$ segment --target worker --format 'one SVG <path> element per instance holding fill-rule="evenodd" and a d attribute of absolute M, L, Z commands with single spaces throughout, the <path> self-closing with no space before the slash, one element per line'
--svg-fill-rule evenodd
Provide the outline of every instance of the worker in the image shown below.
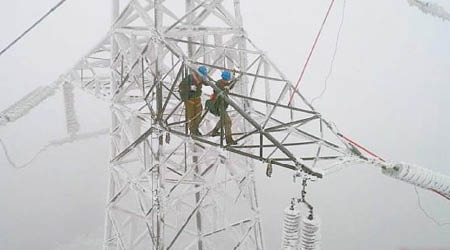
<path fill-rule="evenodd" d="M 228 71 L 223 71 L 221 75 L 221 79 L 217 81 L 216 85 L 223 93 L 218 93 L 215 89 L 210 101 L 206 104 L 210 112 L 215 115 L 220 117 L 220 119 L 217 123 L 215 127 L 209 134 L 211 136 L 216 136 L 220 135 L 220 129 L 222 128 L 222 124 L 224 125 L 226 142 L 229 145 L 235 145 L 238 143 L 233 140 L 231 128 L 232 124 L 231 118 L 228 114 L 227 110 L 228 104 L 222 96 L 223 95 L 228 95 L 230 90 L 233 86 L 237 78 L 231 81 L 231 73 Z"/>
<path fill-rule="evenodd" d="M 179 90 L 181 98 L 185 105 L 185 114 L 189 129 L 191 135 L 195 135 L 200 136 L 202 135 L 199 130 L 199 125 L 201 121 L 202 105 L 201 101 L 202 87 L 203 84 L 207 84 L 207 79 L 208 71 L 205 66 L 200 66 L 197 71 L 185 77 L 181 82 L 179 86 Z"/>

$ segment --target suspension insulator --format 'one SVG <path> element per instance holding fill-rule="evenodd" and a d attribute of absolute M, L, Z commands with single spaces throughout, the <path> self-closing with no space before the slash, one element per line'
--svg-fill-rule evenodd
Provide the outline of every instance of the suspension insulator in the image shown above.
<path fill-rule="evenodd" d="M 64 103 L 65 105 L 66 125 L 67 131 L 69 135 L 74 136 L 79 130 L 79 123 L 78 123 L 75 111 L 74 103 L 74 99 L 73 88 L 72 84 L 67 82 L 63 84 Z"/>
<path fill-rule="evenodd" d="M 391 167 L 384 167 L 382 173 L 395 178 L 409 183 L 425 189 L 432 189 L 437 191 L 447 196 L 450 196 L 450 177 L 439 173 L 434 172 L 428 169 L 403 163 L 398 163 Z"/>
<path fill-rule="evenodd" d="M 300 250 L 316 250 L 320 249 L 320 219 L 317 217 L 313 217 L 315 218 L 311 219 L 307 217 L 303 217 L 301 221 L 300 237 L 300 241 L 299 246 L 300 246 Z"/>
<path fill-rule="evenodd" d="M 5 110 L 0 113 L 0 125 L 1 125 L 7 122 L 12 122 L 20 118 L 28 113 L 32 109 L 51 96 L 55 94 L 55 88 L 52 86 L 43 86 L 37 88 L 27 95 Z"/>
<path fill-rule="evenodd" d="M 440 18 L 443 20 L 450 21 L 450 13 L 440 5 L 426 1 L 418 0 L 408 0 L 410 6 L 414 6 L 421 10 L 423 13 L 432 15 L 433 16 Z"/>
<path fill-rule="evenodd" d="M 299 240 L 300 218 L 301 220 L 300 214 L 300 210 L 294 206 L 290 206 L 284 210 L 284 214 L 282 234 L 282 249 L 285 250 L 291 250 L 297 249 L 297 248 Z"/>

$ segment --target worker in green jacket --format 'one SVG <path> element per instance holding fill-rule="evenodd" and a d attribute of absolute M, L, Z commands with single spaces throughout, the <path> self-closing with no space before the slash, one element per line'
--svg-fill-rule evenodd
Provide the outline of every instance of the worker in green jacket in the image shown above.
<path fill-rule="evenodd" d="M 199 129 L 199 125 L 201 121 L 201 115 L 203 107 L 201 102 L 202 86 L 203 84 L 207 84 L 206 78 L 208 73 L 206 66 L 200 66 L 197 71 L 185 77 L 181 82 L 179 86 L 179 90 L 181 98 L 184 101 L 186 113 L 185 111 L 186 118 L 190 132 L 193 135 L 201 136 Z"/>
<path fill-rule="evenodd" d="M 221 95 L 228 95 L 230 90 L 233 86 L 235 79 L 231 82 L 231 73 L 228 71 L 223 71 L 221 77 L 221 79 L 217 81 L 216 85 L 221 91 L 222 89 L 222 94 L 218 93 L 214 90 L 213 99 L 207 104 L 210 112 L 215 115 L 220 117 L 220 119 L 217 123 L 215 127 L 209 134 L 211 136 L 216 136 L 220 135 L 220 130 L 222 127 L 222 123 L 225 131 L 225 137 L 227 145 L 237 145 L 237 142 L 233 140 L 231 128 L 232 124 L 231 118 L 228 114 L 227 110 L 228 104 Z"/>

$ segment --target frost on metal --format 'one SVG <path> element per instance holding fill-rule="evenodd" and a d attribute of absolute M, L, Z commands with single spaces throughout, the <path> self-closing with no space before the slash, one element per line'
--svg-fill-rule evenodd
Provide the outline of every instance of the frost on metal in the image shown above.
<path fill-rule="evenodd" d="M 76 114 L 75 111 L 74 102 L 73 85 L 67 82 L 63 84 L 63 92 L 65 108 L 66 121 L 66 125 L 67 131 L 70 136 L 75 136 L 78 131 L 80 126 L 77 120 Z"/>
<path fill-rule="evenodd" d="M 78 86 L 101 98 L 112 101 L 112 147 L 110 181 L 104 249 L 264 249 L 258 203 L 254 180 L 255 162 L 261 162 L 298 171 L 315 179 L 322 177 L 323 168 L 339 161 L 340 157 L 352 154 L 351 148 L 337 136 L 333 128 L 303 97 L 264 52 L 249 39 L 242 25 L 239 1 L 186 1 L 183 9 L 178 1 L 144 1 L 136 0 L 125 6 L 114 23 L 111 37 L 91 51 L 65 79 L 70 79 Z M 222 137 L 189 136 L 187 132 L 184 106 L 177 88 L 184 76 L 197 69 L 201 64 L 209 69 L 209 86 L 204 86 L 203 104 L 213 90 L 220 91 L 214 84 L 223 70 L 234 70 L 239 80 L 229 95 L 224 97 L 229 105 L 228 111 L 232 120 L 233 137 L 239 144 L 231 146 L 225 144 Z M 199 128 L 204 135 L 211 130 L 219 119 L 207 112 Z M 293 105 L 288 105 L 290 95 L 294 92 Z"/>
<path fill-rule="evenodd" d="M 302 218 L 301 223 L 299 249 L 302 250 L 319 250 L 320 248 L 320 240 L 321 236 L 320 227 L 320 220 L 317 216 L 311 219 L 306 216 Z"/>
<path fill-rule="evenodd" d="M 0 125 L 4 125 L 8 122 L 13 122 L 27 114 L 29 111 L 54 94 L 55 92 L 56 86 L 50 85 L 52 86 L 42 86 L 35 89 L 24 97 L 0 113 Z"/>
<path fill-rule="evenodd" d="M 429 14 L 436 17 L 441 18 L 441 19 L 446 21 L 450 21 L 450 13 L 446 11 L 443 7 L 435 3 L 417 0 L 408 0 L 408 2 L 411 6 L 415 6 L 416 7 L 426 14 Z"/>
<path fill-rule="evenodd" d="M 293 204 L 284 210 L 282 234 L 282 240 L 281 249 L 286 250 L 319 250 L 321 237 L 320 226 L 320 218 L 316 215 L 313 216 L 312 212 L 313 211 L 306 207 L 304 203 Z"/>
<path fill-rule="evenodd" d="M 87 55 L 68 73 L 61 77 L 59 83 L 67 82 L 111 104 L 111 152 L 104 241 L 104 249 L 166 249 L 250 249 L 264 249 L 254 172 L 260 167 L 257 162 L 267 164 L 274 173 L 281 167 L 293 170 L 295 175 L 310 180 L 317 180 L 351 159 L 371 163 L 375 160 L 364 155 L 338 135 L 336 130 L 301 94 L 262 50 L 249 39 L 242 24 L 239 0 L 218 1 L 214 0 L 201 1 L 185 0 L 182 7 L 179 0 L 134 0 L 123 6 L 115 5 L 115 20 L 108 36 Z M 181 80 L 202 65 L 209 68 L 208 86 L 204 86 L 202 104 L 214 90 L 225 98 L 232 123 L 233 138 L 238 145 L 226 145 L 222 136 L 189 136 L 185 111 L 178 89 Z M 306 249 L 318 249 L 319 225 L 317 220 L 308 217 L 302 221 L 301 234 L 295 237 L 295 228 L 285 228 L 284 236 L 295 241 L 300 238 L 300 246 Z M 48 96 L 47 88 L 32 93 L 0 116 L 1 121 L 16 119 Z M 235 71 L 239 81 L 227 96 L 214 84 L 223 70 Z M 70 85 L 65 85 L 66 108 L 69 134 L 78 131 Z M 205 111 L 199 129 L 204 135 L 212 130 L 219 119 Z M 289 218 L 285 227 L 298 225 L 297 217 Z M 72 137 L 61 142 L 74 141 Z"/>
<path fill-rule="evenodd" d="M 421 167 L 408 164 L 404 163 L 396 163 L 391 166 L 385 167 L 382 169 L 383 174 L 387 175 L 406 182 L 419 187 L 426 189 L 436 190 L 442 194 L 450 197 L 450 177 Z"/>
<path fill-rule="evenodd" d="M 301 219 L 300 215 L 300 211 L 296 206 L 292 206 L 285 209 L 284 212 L 283 224 L 282 233 L 282 249 L 297 249 L 299 241 L 300 233 L 300 223 Z"/>
<path fill-rule="evenodd" d="M 90 93 L 111 103 L 112 118 L 110 179 L 105 228 L 105 249 L 264 249 L 259 210 L 254 178 L 257 162 L 290 169 L 313 180 L 322 179 L 324 171 L 337 166 L 349 157 L 367 160 L 337 134 L 336 130 L 301 94 L 262 50 L 249 39 L 243 27 L 239 1 L 184 1 L 184 7 L 177 0 L 155 1 L 135 0 L 121 7 L 109 36 L 79 62 L 76 67 L 62 78 Z M 222 137 L 188 136 L 184 106 L 178 91 L 179 81 L 202 65 L 209 69 L 209 86 L 204 86 L 203 103 L 212 91 L 221 92 L 214 83 L 223 70 L 234 70 L 239 80 L 228 96 L 224 95 L 232 122 L 233 137 L 238 145 L 226 145 Z M 306 220 L 302 244 L 311 244 L 312 249 L 317 246 L 318 225 Z M 212 130 L 218 119 L 209 113 L 205 113 L 199 128 L 204 135 Z"/>

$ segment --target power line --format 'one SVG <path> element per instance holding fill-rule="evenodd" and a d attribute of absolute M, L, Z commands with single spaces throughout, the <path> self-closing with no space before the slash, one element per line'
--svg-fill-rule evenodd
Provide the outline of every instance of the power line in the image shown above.
<path fill-rule="evenodd" d="M 417 189 L 414 185 L 414 189 L 416 194 L 418 205 L 420 209 L 423 213 L 423 214 L 437 225 L 440 226 L 445 226 L 450 225 L 450 222 L 440 222 L 426 212 L 422 205 L 421 200 Z"/>
<path fill-rule="evenodd" d="M 24 163 L 19 165 L 14 162 L 10 156 L 6 146 L 2 140 L 0 138 L 0 144 L 2 147 L 7 160 L 12 167 L 17 169 L 21 169 L 26 167 L 33 163 L 36 158 L 42 153 L 46 151 L 51 145 L 52 144 L 48 144 L 44 146 L 28 161 Z"/>
<path fill-rule="evenodd" d="M 329 6 L 325 16 L 323 20 L 320 28 L 317 34 L 312 47 L 307 58 L 305 63 L 303 67 L 300 75 L 295 86 L 294 90 L 291 95 L 289 100 L 288 105 L 290 106 L 295 93 L 296 92 L 301 81 L 302 80 L 307 67 L 313 53 L 316 47 L 316 46 L 321 34 L 329 15 L 335 1 L 336 0 L 332 0 Z"/>
<path fill-rule="evenodd" d="M 343 3 L 343 7 L 342 12 L 341 21 L 339 25 L 338 31 L 336 39 L 335 46 L 333 54 L 330 65 L 329 71 L 327 75 L 324 83 L 324 87 L 319 95 L 315 97 L 311 100 L 311 105 L 318 99 L 322 98 L 327 89 L 328 81 L 333 71 L 334 63 L 338 49 L 339 45 L 341 31 L 344 21 L 345 17 L 346 1 L 344 0 Z"/>
<path fill-rule="evenodd" d="M 6 47 L 0 52 L 0 56 L 8 50 L 16 43 L 21 39 L 29 32 L 34 28 L 48 16 L 65 2 L 67 0 L 61 0 L 59 3 L 52 8 L 43 16 L 26 30 L 19 36 Z"/>
<path fill-rule="evenodd" d="M 102 129 L 95 131 L 81 134 L 73 135 L 69 137 L 58 140 L 51 141 L 39 149 L 39 150 L 31 159 L 24 163 L 18 164 L 14 161 L 10 155 L 7 147 L 3 140 L 0 137 L 0 145 L 5 155 L 8 162 L 13 168 L 18 169 L 26 168 L 36 160 L 40 155 L 48 150 L 53 147 L 63 146 L 65 144 L 71 143 L 96 137 L 104 135 L 109 134 L 109 129 Z"/>

